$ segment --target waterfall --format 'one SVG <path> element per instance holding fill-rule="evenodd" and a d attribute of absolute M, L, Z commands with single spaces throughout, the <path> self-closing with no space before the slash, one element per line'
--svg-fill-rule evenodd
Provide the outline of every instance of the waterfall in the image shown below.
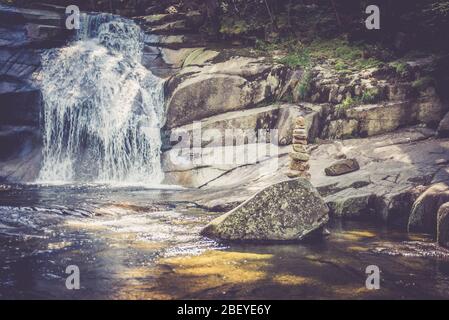
<path fill-rule="evenodd" d="M 155 76 L 141 64 L 143 49 L 143 32 L 134 22 L 120 17 L 104 14 L 82 15 L 81 26 L 75 40 L 65 47 L 46 51 L 42 56 L 41 87 L 44 101 L 43 120 L 43 164 L 38 181 L 43 182 L 61 182 L 138 183 L 155 184 L 160 183 L 163 177 L 160 161 L 161 138 L 160 133 L 164 115 L 163 81 Z"/>

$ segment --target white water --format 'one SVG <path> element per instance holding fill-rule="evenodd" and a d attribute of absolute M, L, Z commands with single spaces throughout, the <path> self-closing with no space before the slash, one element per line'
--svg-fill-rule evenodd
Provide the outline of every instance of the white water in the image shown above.
<path fill-rule="evenodd" d="M 155 76 L 141 64 L 143 48 L 143 35 L 139 27 L 129 20 L 106 15 L 83 16 L 81 28 L 78 33 L 78 40 L 61 49 L 53 49 L 44 53 L 42 59 L 42 90 L 44 102 L 43 124 L 44 128 L 44 159 L 38 182 L 53 183 L 83 182 L 145 184 L 154 185 L 160 183 L 163 178 L 160 162 L 160 152 L 161 144 L 160 129 L 163 122 L 163 81 Z"/>

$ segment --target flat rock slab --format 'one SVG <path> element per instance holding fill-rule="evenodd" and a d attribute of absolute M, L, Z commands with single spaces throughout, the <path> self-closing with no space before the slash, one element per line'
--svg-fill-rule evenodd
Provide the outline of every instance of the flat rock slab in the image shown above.
<path fill-rule="evenodd" d="M 203 229 L 202 234 L 209 237 L 227 240 L 288 241 L 302 240 L 309 234 L 323 226 L 328 220 L 328 209 L 318 192 L 308 180 L 301 178 L 285 181 L 272 185 L 259 192 L 236 208 L 214 220 Z"/>

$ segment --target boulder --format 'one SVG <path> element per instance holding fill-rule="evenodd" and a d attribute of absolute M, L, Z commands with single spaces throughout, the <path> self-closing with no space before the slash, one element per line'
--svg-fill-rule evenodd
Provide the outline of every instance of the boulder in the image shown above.
<path fill-rule="evenodd" d="M 346 159 L 339 161 L 324 169 L 327 176 L 337 176 L 349 173 L 356 171 L 360 169 L 360 167 L 356 159 Z"/>
<path fill-rule="evenodd" d="M 441 206 L 440 207 L 437 214 L 437 240 L 438 244 L 442 246 L 449 247 L 449 201 Z"/>
<path fill-rule="evenodd" d="M 259 59 L 239 57 L 230 59 L 216 64 L 201 67 L 195 66 L 183 68 L 181 72 L 170 79 L 166 86 L 167 108 L 167 118 L 166 125 L 168 129 L 188 124 L 212 116 L 226 112 L 246 109 L 273 98 L 278 94 L 282 86 L 284 66 L 271 64 Z"/>
<path fill-rule="evenodd" d="M 446 113 L 446 114 L 440 122 L 438 128 L 437 133 L 438 137 L 444 138 L 449 137 L 449 113 Z"/>
<path fill-rule="evenodd" d="M 284 181 L 270 186 L 259 192 L 236 208 L 212 221 L 203 229 L 202 234 L 209 237 L 227 240 L 247 240 L 270 241 L 301 240 L 323 226 L 328 220 L 328 209 L 323 200 L 311 183 L 305 179 L 299 178 L 294 180 Z"/>
<path fill-rule="evenodd" d="M 430 187 L 422 194 L 418 198 L 413 205 L 411 214 L 409 218 L 408 227 L 408 231 L 419 232 L 425 232 L 431 234 L 435 234 L 437 227 L 437 213 L 440 206 L 449 200 L 449 187 L 444 181 L 433 185 Z"/>

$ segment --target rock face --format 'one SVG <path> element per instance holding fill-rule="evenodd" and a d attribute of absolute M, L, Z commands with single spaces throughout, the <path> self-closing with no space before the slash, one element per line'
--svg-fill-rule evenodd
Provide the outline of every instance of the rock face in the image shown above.
<path fill-rule="evenodd" d="M 326 102 L 332 105 L 323 127 L 321 138 L 342 139 L 372 136 L 394 131 L 402 127 L 421 124 L 435 128 L 448 109 L 447 102 L 441 99 L 434 84 L 425 82 L 426 69 L 430 66 L 439 63 L 433 58 L 424 58 L 404 62 L 404 66 L 409 70 L 409 76 L 405 78 L 398 74 L 393 67 L 378 68 L 374 67 L 364 70 L 351 72 L 344 77 L 340 76 L 333 66 L 327 62 L 321 63 L 312 68 L 312 80 L 311 89 L 305 100 L 314 103 L 322 103 Z"/>
<path fill-rule="evenodd" d="M 435 184 L 430 187 L 417 199 L 413 205 L 412 211 L 409 220 L 408 227 L 409 231 L 424 232 L 432 234 L 435 234 L 437 227 L 437 216 L 438 210 L 442 204 L 449 201 L 449 185 L 443 182 Z"/>
<path fill-rule="evenodd" d="M 326 168 L 325 167 L 325 172 L 327 176 L 337 176 L 345 174 L 356 171 L 360 169 L 360 167 L 356 159 L 346 159 L 337 162 Z"/>
<path fill-rule="evenodd" d="M 61 26 L 65 20 L 63 12 L 35 9 L 22 9 L 6 6 L 0 4 L 0 180 L 6 180 L 10 182 L 18 182 L 31 181 L 36 178 L 40 168 L 41 147 L 40 114 L 42 102 L 41 93 L 34 80 L 34 75 L 40 68 L 40 60 L 42 51 L 47 48 L 62 45 L 69 35 L 69 31 Z"/>
<path fill-rule="evenodd" d="M 257 59 L 241 57 L 235 57 L 227 61 L 205 66 L 191 66 L 185 67 L 177 74 L 168 81 L 166 93 L 167 99 L 167 129 L 182 126 L 204 118 L 231 111 L 243 110 L 275 97 L 281 91 L 283 75 L 286 69 L 284 66 L 265 63 L 263 59 Z"/>
<path fill-rule="evenodd" d="M 321 227 L 328 221 L 328 210 L 321 197 L 311 183 L 305 179 L 300 178 L 293 180 L 285 181 L 271 186 L 261 191 L 236 208 L 211 222 L 201 233 L 206 236 L 228 240 L 257 240 L 261 241 L 300 240 Z"/>
<path fill-rule="evenodd" d="M 438 244 L 442 246 L 449 247 L 449 202 L 447 202 L 440 207 L 438 211 L 437 218 L 437 240 Z"/>

